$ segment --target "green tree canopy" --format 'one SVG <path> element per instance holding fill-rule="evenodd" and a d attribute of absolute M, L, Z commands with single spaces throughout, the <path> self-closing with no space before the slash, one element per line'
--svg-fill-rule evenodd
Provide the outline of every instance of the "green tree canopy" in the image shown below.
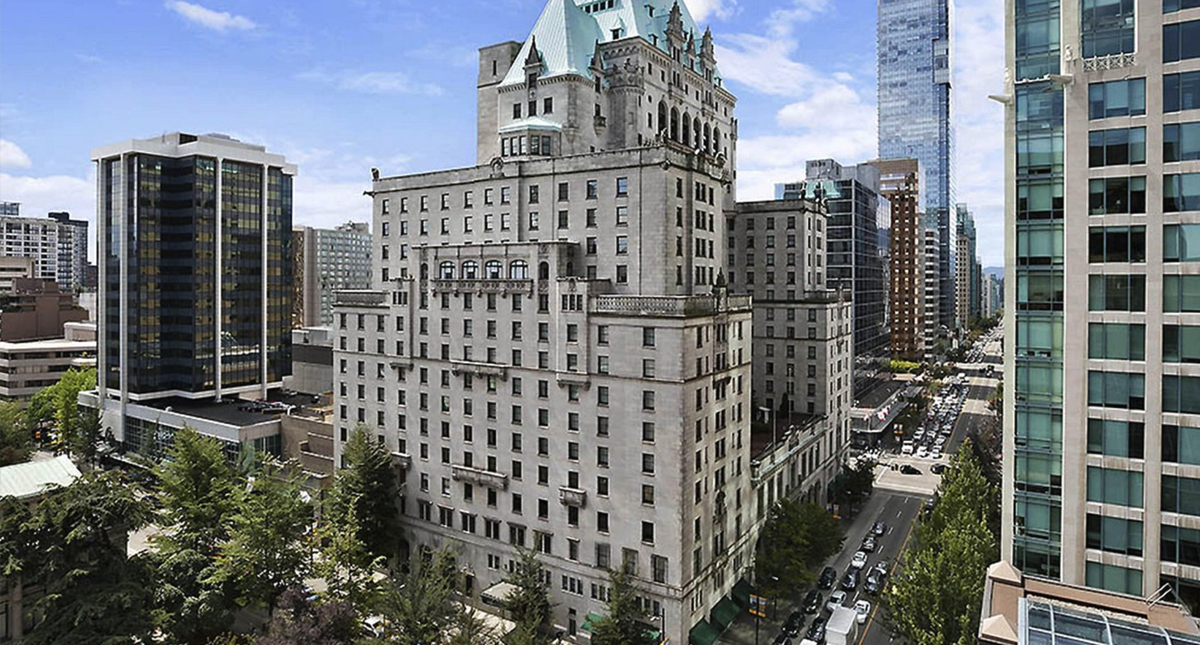
<path fill-rule="evenodd" d="M 505 601 L 505 608 L 518 627 L 506 637 L 506 645 L 513 645 L 513 640 L 528 637 L 534 638 L 534 643 L 549 643 L 552 627 L 551 604 L 549 600 L 545 568 L 534 551 L 522 549 L 505 581 L 516 588 Z"/>
<path fill-rule="evenodd" d="M 26 412 L 17 402 L 0 402 L 0 467 L 24 462 L 28 460 L 33 448 L 30 426 L 28 422 Z"/>
<path fill-rule="evenodd" d="M 803 504 L 786 497 L 774 506 L 760 536 L 755 562 L 757 587 L 765 596 L 776 597 L 786 594 L 791 590 L 809 585 L 814 579 L 812 568 L 840 549 L 843 535 L 836 519 L 821 507 L 813 504 Z"/>
<path fill-rule="evenodd" d="M 359 541 L 374 555 L 389 558 L 397 556 L 401 552 L 398 500 L 399 496 L 399 482 L 396 469 L 389 453 L 383 445 L 371 440 L 365 428 L 359 425 L 343 448 L 344 467 L 337 472 L 330 496 L 326 516 L 329 521 L 344 523 L 352 508 L 357 519 Z"/>
<path fill-rule="evenodd" d="M 591 643 L 595 645 L 648 645 L 651 641 L 647 628 L 649 618 L 632 582 L 632 576 L 622 569 L 609 571 L 610 583 L 609 596 L 607 600 L 608 614 L 593 624 Z"/>
<path fill-rule="evenodd" d="M 95 429 L 91 426 L 83 427 L 77 399 L 80 392 L 96 389 L 96 368 L 71 368 L 61 376 L 58 382 L 37 393 L 30 402 L 28 413 L 33 424 L 38 425 L 53 421 L 59 432 L 59 443 L 75 454 L 90 460 L 95 454 L 95 442 L 98 438 L 98 429 L 90 437 L 87 432 Z"/>
<path fill-rule="evenodd" d="M 442 550 L 429 554 L 415 553 L 410 557 L 404 574 L 399 578 L 397 587 L 387 592 L 384 597 L 383 613 L 390 621 L 395 633 L 390 642 L 400 645 L 442 645 L 448 641 L 451 628 L 458 618 L 459 608 L 454 602 L 454 594 L 459 578 L 453 554 L 448 551 Z"/>
<path fill-rule="evenodd" d="M 361 634 L 361 623 L 355 610 L 349 603 L 337 601 L 314 603 L 309 601 L 307 592 L 301 587 L 291 587 L 280 596 L 278 608 L 267 628 L 267 634 L 257 639 L 254 645 L 346 645 L 356 642 Z"/>

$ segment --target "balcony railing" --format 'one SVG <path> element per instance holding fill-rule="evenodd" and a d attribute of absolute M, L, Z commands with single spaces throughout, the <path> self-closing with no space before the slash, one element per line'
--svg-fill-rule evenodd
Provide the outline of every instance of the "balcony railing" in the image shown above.
<path fill-rule="evenodd" d="M 587 494 L 585 490 L 566 487 L 560 487 L 560 501 L 563 505 L 581 508 L 586 505 Z"/>
<path fill-rule="evenodd" d="M 591 299 L 591 309 L 592 313 L 640 315 L 671 317 L 685 317 L 702 316 L 741 311 L 751 311 L 751 298 L 745 295 L 731 296 L 601 296 Z"/>
<path fill-rule="evenodd" d="M 503 380 L 507 378 L 508 366 L 498 364 L 457 360 L 451 360 L 451 372 L 456 375 L 466 373 L 481 376 L 493 376 Z"/>
<path fill-rule="evenodd" d="M 439 278 L 431 280 L 431 288 L 434 293 L 489 293 L 512 294 L 533 294 L 534 281 L 529 279 L 445 279 Z"/>
<path fill-rule="evenodd" d="M 462 481 L 498 490 L 506 490 L 508 486 L 508 475 L 503 473 L 494 472 L 461 465 L 452 465 L 452 478 L 456 481 Z"/>
<path fill-rule="evenodd" d="M 387 300 L 388 296 L 387 292 L 370 290 L 345 290 L 335 292 L 335 306 L 358 307 L 380 307 L 387 306 Z"/>
<path fill-rule="evenodd" d="M 1136 63 L 1135 54 L 1131 53 L 1122 53 L 1083 59 L 1083 71 L 1094 71 L 1125 68 L 1134 66 Z"/>

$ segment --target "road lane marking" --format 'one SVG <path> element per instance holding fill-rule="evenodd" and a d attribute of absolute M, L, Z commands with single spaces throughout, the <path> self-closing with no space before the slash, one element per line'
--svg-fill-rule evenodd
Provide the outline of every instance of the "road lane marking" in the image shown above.
<path fill-rule="evenodd" d="M 905 552 L 908 543 L 914 530 L 920 519 L 920 512 L 918 512 L 911 524 L 904 540 L 892 563 L 888 576 L 889 584 L 892 579 L 901 559 Z M 865 641 L 866 637 L 874 623 L 874 618 L 876 613 L 879 609 L 879 602 L 873 603 L 871 612 L 867 619 L 865 627 L 861 635 L 857 641 L 857 645 L 862 645 Z M 885 589 L 881 589 L 879 596 L 882 597 Z M 890 636 L 889 643 L 892 639 Z"/>

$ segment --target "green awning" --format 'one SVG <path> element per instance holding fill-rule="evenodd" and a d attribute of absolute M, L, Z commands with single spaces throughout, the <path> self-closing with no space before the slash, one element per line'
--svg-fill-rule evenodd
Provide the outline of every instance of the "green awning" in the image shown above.
<path fill-rule="evenodd" d="M 752 585 L 744 579 L 740 579 L 736 584 L 731 593 L 733 600 L 743 609 L 748 609 L 750 603 L 749 598 L 753 590 Z"/>
<path fill-rule="evenodd" d="M 712 626 L 708 621 L 702 619 L 689 631 L 689 641 L 690 645 L 711 645 L 716 642 L 720 635 L 720 630 Z"/>
<path fill-rule="evenodd" d="M 603 618 L 600 614 L 593 612 L 589 612 L 586 616 L 581 628 L 583 630 L 592 633 L 596 623 Z"/>
<path fill-rule="evenodd" d="M 719 603 L 714 608 L 711 613 L 712 622 L 721 630 L 727 628 L 734 620 L 741 611 L 741 610 L 733 600 L 728 597 L 723 597 Z"/>

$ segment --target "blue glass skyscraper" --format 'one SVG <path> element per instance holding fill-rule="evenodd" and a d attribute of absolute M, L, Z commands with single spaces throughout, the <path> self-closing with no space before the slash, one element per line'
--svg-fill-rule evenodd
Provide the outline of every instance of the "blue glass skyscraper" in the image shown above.
<path fill-rule="evenodd" d="M 939 238 L 939 317 L 941 324 L 953 330 L 955 321 L 956 235 L 951 88 L 951 0 L 878 0 L 878 131 L 880 159 L 916 158 L 924 172 L 920 189 L 924 199 L 923 207 L 930 219 L 936 221 Z"/>

